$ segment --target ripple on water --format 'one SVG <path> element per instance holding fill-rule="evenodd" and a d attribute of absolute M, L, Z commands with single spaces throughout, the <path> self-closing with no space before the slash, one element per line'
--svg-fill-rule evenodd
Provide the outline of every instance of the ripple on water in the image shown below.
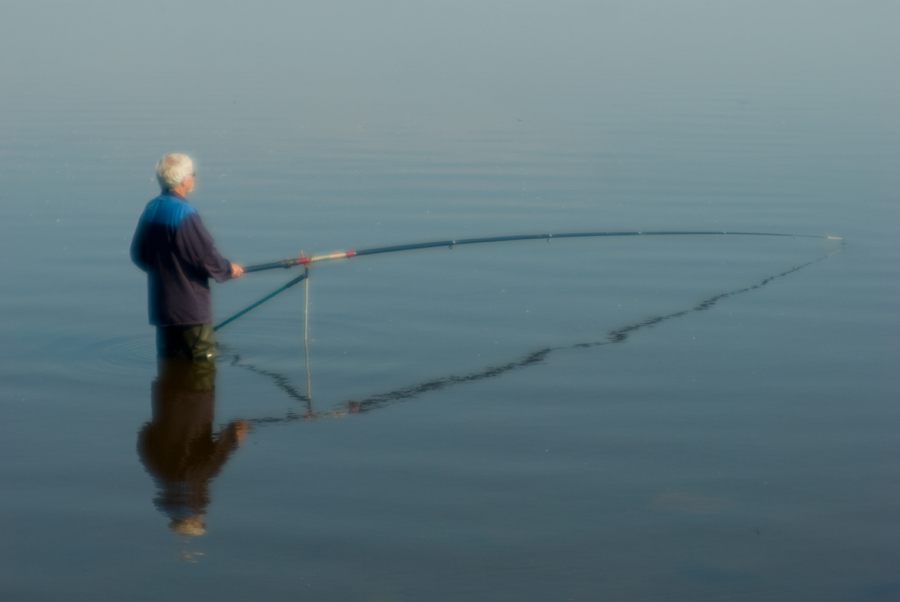
<path fill-rule="evenodd" d="M 154 338 L 145 334 L 136 334 L 85 341 L 80 344 L 73 344 L 70 350 L 77 358 L 75 363 L 81 374 L 118 374 L 143 372 L 149 367 L 156 368 L 156 351 Z"/>
<path fill-rule="evenodd" d="M 80 378 L 101 375 L 119 375 L 136 374 L 156 369 L 156 353 L 154 333 L 140 333 L 95 339 L 71 338 L 60 341 L 46 354 L 55 356 L 60 361 L 55 362 L 59 370 L 77 372 Z M 239 337 L 232 337 L 228 343 L 220 342 L 220 362 L 230 363 L 236 354 L 265 363 L 277 363 L 287 357 L 295 363 L 297 357 L 302 358 L 303 348 L 302 338 L 298 341 L 286 338 L 279 333 L 246 333 Z"/>

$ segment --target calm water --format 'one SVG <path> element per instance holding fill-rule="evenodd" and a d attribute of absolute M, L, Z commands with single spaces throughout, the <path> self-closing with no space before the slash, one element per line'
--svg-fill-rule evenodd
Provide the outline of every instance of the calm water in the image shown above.
<path fill-rule="evenodd" d="M 20 99 L 0 116 L 0 240 L 5 251 L 0 292 L 0 404 L 3 409 L 0 598 L 14 600 L 892 600 L 900 598 L 899 465 L 900 124 L 895 95 L 810 94 L 770 82 L 769 87 L 681 88 L 575 104 L 544 98 L 561 116 L 499 104 L 492 112 L 425 101 L 399 118 L 374 104 L 324 124 L 296 113 L 287 98 L 222 87 L 212 102 L 190 102 L 174 115 L 166 97 Z M 221 352 L 212 393 L 168 382 L 157 372 L 142 275 L 128 259 L 128 245 L 142 206 L 156 194 L 152 165 L 172 149 L 191 153 L 198 163 L 198 190 L 192 198 L 226 258 L 248 265 L 297 255 L 448 238 L 592 230 L 721 230 L 812 234 L 845 238 L 643 237 L 512 243 L 411 252 L 316 265 L 309 284 L 309 364 L 304 349 L 304 287 L 296 287 L 220 331 Z M 204 512 L 205 534 L 190 537 L 169 530 L 175 511 L 162 500 L 179 486 L 150 473 L 164 461 L 209 490 L 191 503 Z M 254 274 L 214 288 L 217 317 L 225 318 L 285 282 L 296 272 Z"/>

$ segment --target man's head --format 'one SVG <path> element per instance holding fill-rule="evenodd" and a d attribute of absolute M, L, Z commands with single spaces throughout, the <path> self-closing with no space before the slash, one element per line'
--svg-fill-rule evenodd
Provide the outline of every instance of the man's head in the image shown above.
<path fill-rule="evenodd" d="M 183 535 L 196 536 L 203 535 L 205 532 L 205 525 L 199 517 L 193 517 L 195 518 L 183 519 L 175 519 L 170 522 L 169 527 L 172 531 Z"/>
<path fill-rule="evenodd" d="M 158 163 L 156 171 L 158 181 L 163 191 L 178 191 L 182 193 L 187 193 L 193 191 L 194 170 L 191 158 L 186 155 L 177 153 L 165 155 Z"/>

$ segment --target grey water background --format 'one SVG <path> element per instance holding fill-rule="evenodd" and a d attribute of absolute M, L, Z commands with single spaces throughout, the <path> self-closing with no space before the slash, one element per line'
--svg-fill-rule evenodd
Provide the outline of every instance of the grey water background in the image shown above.
<path fill-rule="evenodd" d="M 900 13 L 895 3 L 263 3 L 3 4 L 0 8 L 0 309 L 0 408 L 2 412 L 0 598 L 14 600 L 894 600 L 900 598 L 898 483 L 900 122 L 896 34 Z M 317 420 L 297 420 L 308 408 L 284 389 L 307 393 L 301 285 L 220 331 L 223 352 L 216 381 L 216 424 L 251 419 L 252 430 L 212 484 L 206 535 L 175 536 L 153 503 L 157 488 L 135 452 L 138 432 L 150 418 L 155 365 L 142 275 L 128 260 L 129 241 L 143 205 L 157 193 L 152 168 L 162 153 L 189 152 L 198 164 L 196 205 L 226 258 L 248 265 L 297 255 L 448 238 L 585 230 L 732 230 L 830 235 L 846 242 L 796 238 L 626 238 L 496 244 L 355 259 L 314 266 L 309 289 L 311 404 Z M 294 272 L 278 271 L 213 286 L 217 316 L 224 318 L 285 282 Z M 610 333 L 766 282 L 612 342 Z"/>

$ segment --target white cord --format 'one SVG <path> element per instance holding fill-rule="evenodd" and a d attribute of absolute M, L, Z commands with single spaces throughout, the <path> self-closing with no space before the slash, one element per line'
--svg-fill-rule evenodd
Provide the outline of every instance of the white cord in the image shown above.
<path fill-rule="evenodd" d="M 310 364 L 309 341 L 308 337 L 309 327 L 308 323 L 309 307 L 309 270 L 307 266 L 306 270 L 305 291 L 304 325 L 305 358 L 307 377 L 307 395 L 310 405 L 311 403 L 311 381 Z"/>

